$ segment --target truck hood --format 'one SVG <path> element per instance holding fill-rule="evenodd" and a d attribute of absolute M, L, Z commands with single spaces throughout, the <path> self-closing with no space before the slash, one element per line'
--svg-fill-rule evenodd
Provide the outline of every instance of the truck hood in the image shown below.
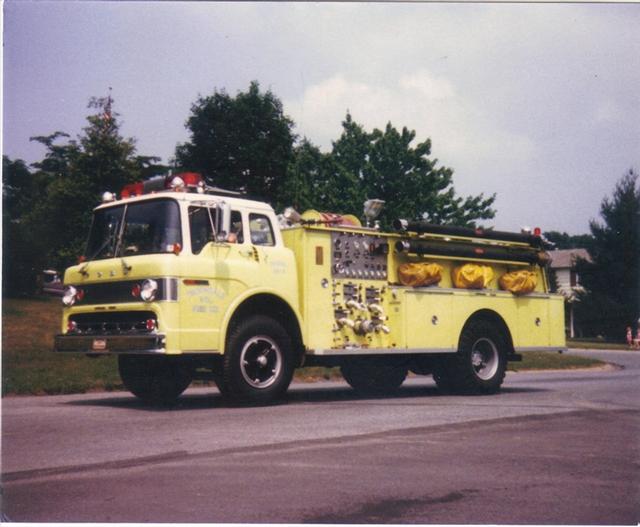
<path fill-rule="evenodd" d="M 183 266 L 180 257 L 172 254 L 160 254 L 156 255 L 130 256 L 85 262 L 69 268 L 64 273 L 64 284 L 70 284 L 79 285 L 83 284 L 140 279 L 151 277 L 169 277 L 181 275 Z"/>

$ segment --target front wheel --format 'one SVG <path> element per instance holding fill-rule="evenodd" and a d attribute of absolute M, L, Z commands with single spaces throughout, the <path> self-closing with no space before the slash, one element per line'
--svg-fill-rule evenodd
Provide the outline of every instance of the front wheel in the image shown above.
<path fill-rule="evenodd" d="M 439 388 L 443 391 L 448 392 L 470 394 L 490 394 L 498 392 L 505 378 L 507 362 L 506 342 L 503 334 L 489 321 L 478 319 L 467 324 L 461 335 L 458 352 L 453 356 L 443 358 L 437 365 L 434 372 L 434 378 Z"/>
<path fill-rule="evenodd" d="M 149 404 L 161 405 L 173 403 L 186 389 L 192 381 L 193 375 L 192 370 L 187 362 L 180 357 L 120 355 L 118 359 L 118 369 L 124 385 L 132 394 Z"/>
<path fill-rule="evenodd" d="M 229 334 L 225 355 L 223 377 L 224 395 L 240 402 L 259 404 L 266 404 L 285 394 L 293 375 L 293 348 L 290 337 L 279 323 L 267 316 L 255 315 L 236 325 Z"/>

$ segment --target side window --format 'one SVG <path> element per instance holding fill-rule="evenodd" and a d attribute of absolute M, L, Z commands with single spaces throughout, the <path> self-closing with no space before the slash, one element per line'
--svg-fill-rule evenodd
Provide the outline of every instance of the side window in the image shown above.
<path fill-rule="evenodd" d="M 213 240 L 212 222 L 215 218 L 210 218 L 209 209 L 204 207 L 189 207 L 189 220 L 191 244 L 193 254 L 199 254 L 206 243 Z"/>
<path fill-rule="evenodd" d="M 264 215 L 253 213 L 249 215 L 249 222 L 251 242 L 256 245 L 262 245 L 271 246 L 275 245 L 275 240 L 271 223 L 268 217 Z"/>
<path fill-rule="evenodd" d="M 216 209 L 204 207 L 189 207 L 189 218 L 191 245 L 193 254 L 199 254 L 204 246 L 209 242 L 214 240 L 212 225 L 215 225 L 216 219 Z M 234 243 L 244 243 L 244 235 L 242 217 L 240 211 L 232 211 L 230 219 L 230 233 L 236 236 Z"/>

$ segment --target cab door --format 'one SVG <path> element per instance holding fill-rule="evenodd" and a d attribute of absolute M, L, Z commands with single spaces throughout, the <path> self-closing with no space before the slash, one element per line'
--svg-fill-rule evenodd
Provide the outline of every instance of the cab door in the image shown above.
<path fill-rule="evenodd" d="M 252 252 L 246 256 L 255 262 L 255 285 L 260 288 L 272 290 L 285 299 L 293 306 L 297 306 L 298 293 L 297 274 L 293 252 L 284 246 L 280 232 L 274 223 L 275 217 L 271 214 L 267 214 L 261 211 L 248 211 L 246 220 L 248 241 Z"/>
<path fill-rule="evenodd" d="M 229 236 L 225 235 L 225 240 L 216 241 L 215 230 L 217 208 L 212 204 L 198 203 L 188 207 L 189 238 L 190 254 L 185 261 L 184 276 L 180 283 L 180 300 L 182 350 L 189 352 L 214 351 L 218 348 L 220 330 L 225 314 L 234 300 L 250 286 L 249 281 L 254 272 L 254 264 L 243 255 L 251 247 L 244 243 L 243 221 L 240 211 L 232 210 L 230 216 L 231 222 Z"/>

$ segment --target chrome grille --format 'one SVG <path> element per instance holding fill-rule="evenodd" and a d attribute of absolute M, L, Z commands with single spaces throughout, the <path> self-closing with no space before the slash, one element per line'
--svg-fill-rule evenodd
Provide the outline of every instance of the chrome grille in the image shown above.
<path fill-rule="evenodd" d="M 154 312 L 148 311 L 133 311 L 131 312 L 102 312 L 78 314 L 70 316 L 70 321 L 75 322 L 77 328 L 71 333 L 82 334 L 111 335 L 130 334 L 151 333 L 147 328 L 147 319 L 153 319 L 157 323 L 157 318 Z"/>

